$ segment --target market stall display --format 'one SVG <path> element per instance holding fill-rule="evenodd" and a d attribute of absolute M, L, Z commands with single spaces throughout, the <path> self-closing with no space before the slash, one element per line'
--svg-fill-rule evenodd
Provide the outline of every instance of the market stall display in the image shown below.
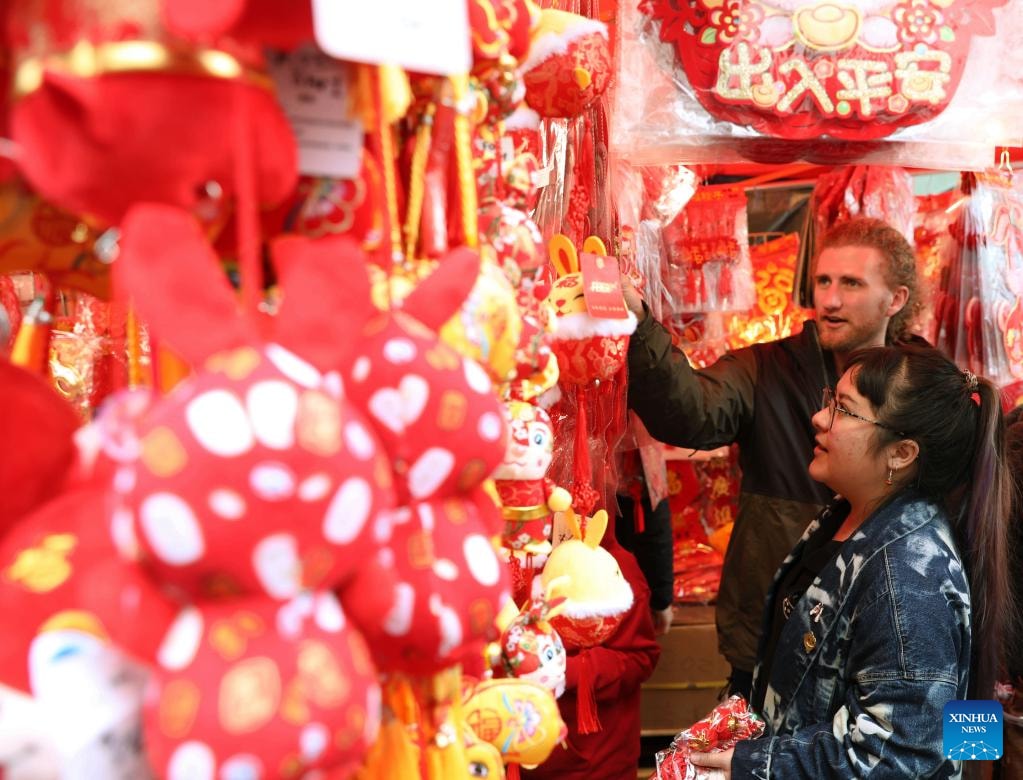
<path fill-rule="evenodd" d="M 1023 63 L 1012 19 L 1023 0 L 908 0 L 874 8 L 739 1 L 454 0 L 347 7 L 323 0 L 282 4 L 263 0 L 15 0 L 0 11 L 0 635 L 0 775 L 5 778 L 439 780 L 516 777 L 591 743 L 631 738 L 657 649 L 638 571 L 615 542 L 616 493 L 669 501 L 676 602 L 700 613 L 680 636 L 693 650 L 667 662 L 651 691 L 674 692 L 680 673 L 701 695 L 654 697 L 695 720 L 725 673 L 712 647 L 713 608 L 740 486 L 735 450 L 668 451 L 627 414 L 627 352 L 638 318 L 625 304 L 624 273 L 696 366 L 726 351 L 796 333 L 809 315 L 796 299 L 818 233 L 838 221 L 869 213 L 918 236 L 919 262 L 937 299 L 920 327 L 968 369 L 998 379 L 1008 405 L 1023 397 L 1021 192 L 1008 167 L 981 174 L 996 145 L 1023 142 L 1010 120 L 1023 104 Z M 744 158 L 776 164 L 799 158 L 848 165 L 818 171 L 806 230 L 757 225 L 752 187 L 725 164 Z M 742 702 L 729 701 L 679 736 L 659 768 L 686 777 L 685 753 L 756 736 L 759 724 Z M 919 199 L 909 164 L 973 168 L 957 192 Z M 640 654 L 632 675 L 600 668 L 601 657 Z M 601 715 L 628 701 L 627 726 L 602 734 Z M 678 711 L 657 721 L 679 731 Z"/>

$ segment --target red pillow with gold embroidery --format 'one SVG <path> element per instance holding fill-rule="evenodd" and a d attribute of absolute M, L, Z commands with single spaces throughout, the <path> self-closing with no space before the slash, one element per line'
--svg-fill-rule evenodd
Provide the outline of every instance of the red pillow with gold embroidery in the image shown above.
<path fill-rule="evenodd" d="M 643 0 L 642 11 L 660 23 L 660 39 L 672 45 L 701 105 L 716 118 L 751 127 L 766 135 L 793 140 L 814 139 L 826 134 L 840 140 L 868 140 L 886 137 L 899 128 L 925 122 L 939 115 L 952 100 L 965 66 L 972 35 L 994 35 L 993 11 L 1007 0 L 818 0 Z"/>

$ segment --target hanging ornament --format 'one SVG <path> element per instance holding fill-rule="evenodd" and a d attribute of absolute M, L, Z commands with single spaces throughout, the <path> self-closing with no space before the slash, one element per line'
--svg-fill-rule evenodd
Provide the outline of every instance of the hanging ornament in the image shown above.
<path fill-rule="evenodd" d="M 641 10 L 660 24 L 660 38 L 671 45 L 700 103 L 714 118 L 749 127 L 774 138 L 808 140 L 827 135 L 840 140 L 861 141 L 883 138 L 900 128 L 929 121 L 943 112 L 955 95 L 973 36 L 994 34 L 993 10 L 1005 4 L 1006 0 L 897 0 L 880 3 L 793 2 L 789 0 L 728 0 L 716 3 L 708 0 L 642 0 Z"/>
<path fill-rule="evenodd" d="M 587 407 L 590 389 L 595 382 L 609 380 L 621 371 L 625 365 L 629 335 L 635 330 L 637 319 L 624 305 L 617 259 L 608 258 L 602 242 L 592 235 L 585 241 L 581 257 L 567 236 L 558 235 L 551 239 L 549 246 L 551 260 L 559 275 L 546 298 L 553 309 L 555 318 L 549 344 L 557 359 L 561 381 L 572 386 L 577 412 L 573 457 L 572 505 L 581 513 L 592 512 L 599 496 L 592 484 Z"/>

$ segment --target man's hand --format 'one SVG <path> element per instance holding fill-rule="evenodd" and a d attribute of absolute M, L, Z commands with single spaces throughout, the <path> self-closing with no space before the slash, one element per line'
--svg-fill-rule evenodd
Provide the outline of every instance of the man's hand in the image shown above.
<path fill-rule="evenodd" d="M 730 780 L 731 776 L 730 766 L 735 748 L 724 751 L 718 752 L 700 752 L 694 751 L 690 753 L 689 757 L 691 762 L 694 766 L 706 769 L 717 769 L 721 774 L 713 773 L 717 777 L 722 777 L 726 780 Z"/>
<path fill-rule="evenodd" d="M 623 294 L 627 308 L 636 316 L 640 323 L 645 319 L 646 315 L 643 305 L 643 298 L 633 284 L 628 275 L 621 273 L 621 285 Z"/>
<path fill-rule="evenodd" d="M 655 635 L 658 636 L 667 634 L 671 626 L 673 619 L 673 607 L 670 605 L 662 610 L 651 610 Z"/>

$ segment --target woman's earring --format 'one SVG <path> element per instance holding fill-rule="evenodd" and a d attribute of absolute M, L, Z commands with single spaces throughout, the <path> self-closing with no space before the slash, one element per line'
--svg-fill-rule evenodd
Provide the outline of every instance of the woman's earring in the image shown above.
<path fill-rule="evenodd" d="M 885 484 L 889 486 L 893 485 L 893 480 L 894 470 L 889 467 L 887 476 L 885 480 Z"/>

